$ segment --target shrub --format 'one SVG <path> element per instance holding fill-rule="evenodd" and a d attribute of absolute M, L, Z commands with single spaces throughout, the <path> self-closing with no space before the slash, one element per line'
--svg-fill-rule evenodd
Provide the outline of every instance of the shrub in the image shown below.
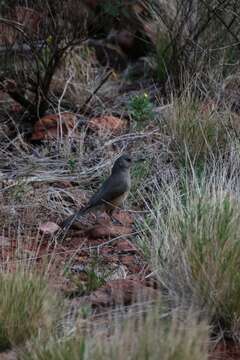
<path fill-rule="evenodd" d="M 37 0 L 29 3 L 29 7 L 23 7 L 21 1 L 15 1 L 12 7 L 6 7 L 1 15 L 0 22 L 0 26 L 4 34 L 0 40 L 2 44 L 1 60 L 0 85 L 1 90 L 6 92 L 35 118 L 34 120 L 43 115 L 50 106 L 57 107 L 58 102 L 51 92 L 50 86 L 54 75 L 56 71 L 68 50 L 81 43 L 86 38 L 87 30 L 87 11 L 83 3 L 81 7 L 72 0 L 62 1 Z"/>

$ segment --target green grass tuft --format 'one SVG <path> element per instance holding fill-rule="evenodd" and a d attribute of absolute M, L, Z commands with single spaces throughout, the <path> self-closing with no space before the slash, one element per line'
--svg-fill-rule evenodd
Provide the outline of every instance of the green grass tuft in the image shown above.
<path fill-rule="evenodd" d="M 57 304 L 56 298 L 51 294 L 45 281 L 42 277 L 33 273 L 27 273 L 21 270 L 16 273 L 10 273 L 0 274 L 0 351 L 2 351 L 13 346 L 24 344 L 29 339 L 33 336 L 36 336 L 40 330 L 49 329 L 53 323 L 53 316 L 56 311 L 55 307 Z"/>

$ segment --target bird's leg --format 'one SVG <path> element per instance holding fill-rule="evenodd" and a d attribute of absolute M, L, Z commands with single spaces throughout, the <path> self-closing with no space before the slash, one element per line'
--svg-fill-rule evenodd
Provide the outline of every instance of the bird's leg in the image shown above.
<path fill-rule="evenodd" d="M 123 223 L 113 216 L 113 213 L 114 209 L 110 209 L 112 210 L 108 210 L 107 213 L 109 216 L 112 222 L 112 223 L 116 225 L 117 224 L 123 226 Z"/>

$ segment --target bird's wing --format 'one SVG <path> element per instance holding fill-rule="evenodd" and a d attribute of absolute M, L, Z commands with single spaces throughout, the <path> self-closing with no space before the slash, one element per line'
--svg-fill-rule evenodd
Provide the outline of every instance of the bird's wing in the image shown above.
<path fill-rule="evenodd" d="M 118 177 L 111 175 L 102 185 L 100 189 L 97 192 L 90 200 L 88 206 L 90 207 L 97 206 L 103 203 L 103 202 L 110 203 L 115 199 L 122 195 L 128 191 L 128 187 L 125 181 L 122 181 L 121 177 Z"/>
<path fill-rule="evenodd" d="M 90 200 L 88 204 L 63 221 L 61 225 L 64 228 L 70 227 L 71 225 L 83 215 L 87 213 L 91 208 L 100 205 L 104 203 L 111 203 L 117 198 L 124 194 L 129 190 L 129 186 L 122 176 L 122 174 L 118 175 L 119 176 L 112 175 L 105 181 L 97 192 L 93 196 Z"/>

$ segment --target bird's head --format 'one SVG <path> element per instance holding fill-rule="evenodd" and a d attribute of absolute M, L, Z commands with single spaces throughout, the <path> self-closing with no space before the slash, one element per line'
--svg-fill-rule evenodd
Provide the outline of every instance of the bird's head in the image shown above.
<path fill-rule="evenodd" d="M 121 156 L 115 161 L 115 162 L 112 169 L 112 173 L 115 173 L 116 171 L 128 169 L 131 167 L 132 163 L 132 159 L 129 155 L 125 154 Z"/>

